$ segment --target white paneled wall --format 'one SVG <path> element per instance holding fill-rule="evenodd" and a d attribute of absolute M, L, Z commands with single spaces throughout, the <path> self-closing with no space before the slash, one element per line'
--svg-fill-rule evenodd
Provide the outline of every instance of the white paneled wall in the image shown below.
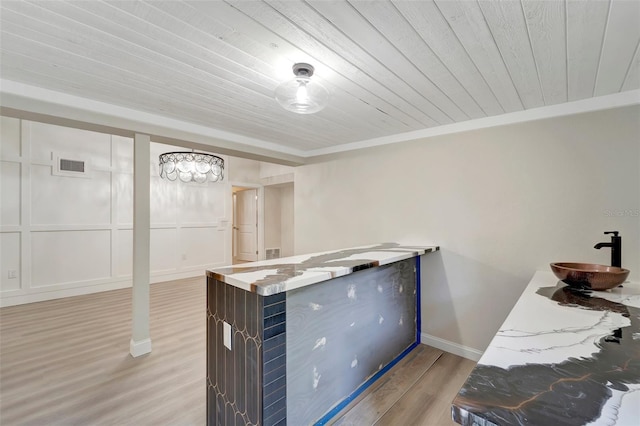
<path fill-rule="evenodd" d="M 20 232 L 2 232 L 0 235 L 0 248 L 2 256 L 2 272 L 3 272 L 0 289 L 4 292 L 20 290 L 21 283 L 20 276 L 16 275 L 16 278 L 10 279 L 7 274 L 11 270 L 16 271 L 16 274 L 20 274 L 20 257 L 21 249 Z"/>
<path fill-rule="evenodd" d="M 131 286 L 132 259 L 133 141 L 127 138 L 5 117 L 1 117 L 0 186 L 1 191 L 0 230 L 0 305 L 5 306 Z M 228 183 L 187 184 L 160 179 L 157 173 L 157 158 L 160 153 L 183 148 L 151 143 L 151 255 L 150 266 L 152 282 L 204 274 L 205 269 L 230 263 L 230 245 L 231 189 Z M 58 176 L 52 173 L 58 154 L 86 161 L 88 173 L 85 177 Z"/>

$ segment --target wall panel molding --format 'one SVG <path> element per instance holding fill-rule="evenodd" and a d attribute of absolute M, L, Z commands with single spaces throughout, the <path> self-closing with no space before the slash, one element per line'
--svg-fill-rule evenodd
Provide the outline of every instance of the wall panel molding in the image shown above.
<path fill-rule="evenodd" d="M 5 215 L 10 222 L 0 225 L 1 236 L 8 242 L 2 256 L 3 264 L 12 252 L 18 260 L 3 268 L 3 285 L 0 289 L 0 307 L 130 287 L 132 278 L 132 224 L 128 219 L 132 210 L 131 186 L 133 173 L 133 139 L 7 117 L 2 117 L 3 123 L 21 130 L 3 133 L 3 138 L 12 137 L 11 149 L 3 149 L 0 159 L 3 163 L 20 165 L 19 176 L 18 198 L 2 192 L 2 202 L 17 212 Z M 204 275 L 205 270 L 232 263 L 227 242 L 230 229 L 228 225 L 231 215 L 231 186 L 192 185 L 160 180 L 157 174 L 157 153 L 184 149 L 151 142 L 152 197 L 156 198 L 156 215 L 152 212 L 150 232 L 173 232 L 172 244 L 159 245 L 152 249 L 161 260 L 150 272 L 152 283 Z M 51 152 L 70 152 L 70 147 L 92 164 L 93 179 L 53 176 Z M 47 203 L 33 203 L 34 168 L 38 168 L 38 191 L 45 191 Z M 6 269 L 17 269 L 17 278 L 6 281 Z M 78 212 L 72 204 L 55 206 L 56 202 L 73 203 L 78 200 Z M 174 210 L 176 221 L 167 221 L 172 217 L 162 212 Z M 189 211 L 188 219 L 181 217 L 182 208 Z M 101 200 L 99 210 L 92 201 L 94 197 Z M 77 185 L 83 186 L 83 191 L 74 190 Z M 18 215 L 16 220 L 10 219 L 11 214 Z M 70 237 L 73 243 L 64 244 Z"/>

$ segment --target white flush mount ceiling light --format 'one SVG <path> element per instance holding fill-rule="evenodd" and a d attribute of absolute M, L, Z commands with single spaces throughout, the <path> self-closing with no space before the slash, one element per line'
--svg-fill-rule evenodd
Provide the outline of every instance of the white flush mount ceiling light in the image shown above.
<path fill-rule="evenodd" d="M 203 183 L 208 181 L 215 182 L 223 180 L 224 171 L 224 160 L 221 158 L 212 154 L 192 152 L 170 152 L 159 155 L 159 166 L 160 176 L 171 181 L 175 181 L 178 177 L 182 182 L 192 182 Z"/>
<path fill-rule="evenodd" d="M 285 109 L 298 114 L 310 114 L 315 113 L 323 109 L 328 103 L 329 94 L 326 88 L 316 81 L 311 82 L 311 77 L 314 72 L 314 67 L 306 63 L 297 63 L 293 65 L 294 79 L 290 80 L 279 85 L 275 92 L 276 99 Z"/>

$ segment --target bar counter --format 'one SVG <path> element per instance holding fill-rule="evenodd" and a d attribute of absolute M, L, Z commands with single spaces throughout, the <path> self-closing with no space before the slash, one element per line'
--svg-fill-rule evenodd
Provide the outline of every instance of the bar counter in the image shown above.
<path fill-rule="evenodd" d="M 417 345 L 420 330 L 419 303 L 420 287 L 419 278 L 420 256 L 439 249 L 435 246 L 417 247 L 388 243 L 244 264 L 207 271 L 207 425 L 293 425 L 326 424 L 338 410 Z"/>
<path fill-rule="evenodd" d="M 622 287 L 604 291 L 594 291 L 572 288 L 561 282 L 549 271 L 538 271 L 527 287 L 454 400 L 452 407 L 452 418 L 461 425 L 634 425 L 640 424 L 640 283 L 625 282 Z"/>

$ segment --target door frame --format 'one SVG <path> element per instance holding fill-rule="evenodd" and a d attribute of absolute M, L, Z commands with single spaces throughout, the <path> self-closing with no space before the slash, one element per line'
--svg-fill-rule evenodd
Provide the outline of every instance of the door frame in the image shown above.
<path fill-rule="evenodd" d="M 235 216 L 235 207 L 233 201 L 233 187 L 238 187 L 257 190 L 257 240 L 258 260 L 264 260 L 266 256 L 264 242 L 264 186 L 259 184 L 251 183 L 247 183 L 236 181 L 230 181 L 229 192 L 231 211 L 230 221 L 233 228 L 233 219 Z M 233 254 L 233 237 L 234 231 L 232 227 L 228 237 L 227 245 L 229 252 L 229 258 L 232 264 L 234 259 Z"/>

